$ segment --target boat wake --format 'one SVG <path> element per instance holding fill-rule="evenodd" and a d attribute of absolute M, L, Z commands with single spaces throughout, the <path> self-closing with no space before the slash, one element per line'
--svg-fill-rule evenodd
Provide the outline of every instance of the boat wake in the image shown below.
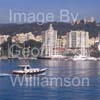
<path fill-rule="evenodd" d="M 3 77 L 10 76 L 10 74 L 4 73 L 0 73 L 0 77 Z"/>

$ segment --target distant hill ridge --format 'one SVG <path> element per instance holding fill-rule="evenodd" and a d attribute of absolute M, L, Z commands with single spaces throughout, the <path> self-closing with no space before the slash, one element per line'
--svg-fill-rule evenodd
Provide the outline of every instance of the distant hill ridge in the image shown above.
<path fill-rule="evenodd" d="M 23 32 L 24 33 L 31 32 L 35 35 L 40 35 L 42 32 L 43 31 L 47 30 L 49 26 L 50 23 L 45 23 L 42 25 L 40 25 L 36 23 L 28 23 L 30 24 L 24 23 L 26 24 L 0 24 L 0 34 L 13 35 Z M 82 21 L 78 24 L 75 23 L 73 26 L 71 23 L 55 22 L 52 23 L 55 30 L 56 29 L 58 31 L 58 35 L 64 35 L 68 32 L 72 30 L 84 30 L 89 32 L 90 33 L 90 37 L 94 37 L 98 36 L 98 33 L 100 33 L 100 23 L 96 23 L 96 22 L 93 23 L 87 22 L 85 25 L 83 21 Z"/>

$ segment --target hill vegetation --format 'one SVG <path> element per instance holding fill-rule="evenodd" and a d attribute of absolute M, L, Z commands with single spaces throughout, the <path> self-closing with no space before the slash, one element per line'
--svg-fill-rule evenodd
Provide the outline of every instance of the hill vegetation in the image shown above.
<path fill-rule="evenodd" d="M 41 31 L 46 31 L 44 30 L 48 29 L 50 23 L 45 23 L 42 25 L 40 25 L 36 23 L 26 23 L 24 24 L 0 24 L 0 34 L 2 34 L 11 35 L 11 36 L 22 32 L 24 33 L 31 32 L 35 35 L 39 35 L 43 32 Z M 74 23 L 76 24 L 67 23 L 59 22 L 54 22 L 52 23 L 55 30 L 56 29 L 58 31 L 58 35 L 64 35 L 68 32 L 72 30 L 84 30 L 89 32 L 90 33 L 90 37 L 94 37 L 98 36 L 98 34 L 100 31 L 100 23 L 92 22 L 94 23 L 87 22 L 85 25 L 82 19 L 79 24 Z"/>

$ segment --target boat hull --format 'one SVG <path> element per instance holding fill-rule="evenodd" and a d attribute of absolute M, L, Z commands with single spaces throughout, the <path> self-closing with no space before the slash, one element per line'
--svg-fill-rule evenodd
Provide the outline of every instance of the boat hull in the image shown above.
<path fill-rule="evenodd" d="M 41 74 L 45 72 L 47 70 L 43 70 L 35 72 L 30 71 L 32 72 L 19 71 L 14 71 L 11 73 L 18 75 L 24 75 L 25 74 L 30 75 Z"/>
<path fill-rule="evenodd" d="M 38 59 L 53 59 L 50 57 L 38 57 Z"/>

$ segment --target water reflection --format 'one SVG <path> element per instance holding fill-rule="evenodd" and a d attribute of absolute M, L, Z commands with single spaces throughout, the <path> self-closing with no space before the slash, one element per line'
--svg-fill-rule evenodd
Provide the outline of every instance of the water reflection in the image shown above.
<path fill-rule="evenodd" d="M 77 62 L 71 61 L 58 61 L 48 60 L 46 61 L 42 61 L 42 66 L 45 66 L 49 69 L 48 74 L 50 76 L 92 76 L 98 74 L 98 71 L 100 71 L 98 67 L 99 67 L 100 63 L 91 61 L 75 61 Z"/>
<path fill-rule="evenodd" d="M 75 71 L 71 73 L 75 73 L 73 74 L 80 76 L 90 76 L 92 74 L 90 70 L 91 68 L 91 63 L 87 61 L 80 61 L 82 62 L 79 61 L 75 62 L 74 68 L 75 66 L 74 70 Z"/>

